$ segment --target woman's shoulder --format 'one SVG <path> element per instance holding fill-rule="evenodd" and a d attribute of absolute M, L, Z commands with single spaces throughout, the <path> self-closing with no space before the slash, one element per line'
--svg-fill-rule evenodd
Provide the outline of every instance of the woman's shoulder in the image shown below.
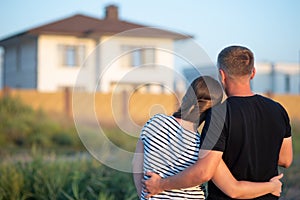
<path fill-rule="evenodd" d="M 160 113 L 156 114 L 150 118 L 157 119 L 168 119 L 172 116 L 165 115 L 167 114 Z"/>
<path fill-rule="evenodd" d="M 149 119 L 146 123 L 145 125 L 146 127 L 150 125 L 161 126 L 166 126 L 166 125 L 170 126 L 170 125 L 174 126 L 176 123 L 175 117 L 171 116 L 165 114 L 159 113 L 160 114 L 156 114 Z"/>
<path fill-rule="evenodd" d="M 161 134 L 162 132 L 161 130 L 165 129 L 170 127 L 170 124 L 172 124 L 172 120 L 171 116 L 170 116 L 163 114 L 156 114 L 150 118 L 145 124 L 141 132 L 142 138 L 147 135 L 148 137 L 151 135 L 156 134 L 154 135 Z"/>
<path fill-rule="evenodd" d="M 172 116 L 167 115 L 165 114 L 160 113 L 153 115 L 148 121 L 148 122 L 153 121 L 163 121 L 172 119 Z"/>

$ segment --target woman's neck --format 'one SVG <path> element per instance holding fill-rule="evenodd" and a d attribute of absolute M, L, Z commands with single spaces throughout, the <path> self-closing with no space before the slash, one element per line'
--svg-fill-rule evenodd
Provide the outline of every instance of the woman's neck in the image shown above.
<path fill-rule="evenodd" d="M 195 124 L 192 122 L 184 120 L 179 118 L 175 118 L 176 120 L 183 128 L 192 132 L 196 132 Z"/>

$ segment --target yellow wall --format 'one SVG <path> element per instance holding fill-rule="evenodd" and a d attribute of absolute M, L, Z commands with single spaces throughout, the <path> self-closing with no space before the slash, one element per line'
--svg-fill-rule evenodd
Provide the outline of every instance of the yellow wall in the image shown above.
<path fill-rule="evenodd" d="M 138 124 L 141 125 L 147 121 L 150 117 L 157 113 L 171 114 L 176 109 L 178 105 L 175 95 L 169 94 L 154 95 L 148 94 L 135 93 L 131 95 L 126 93 L 113 94 L 109 93 L 97 93 L 93 94 L 89 93 L 83 93 L 81 99 L 84 100 L 87 96 L 94 98 L 95 104 L 93 105 L 86 105 L 91 107 L 101 122 L 109 124 L 114 124 L 116 120 L 129 119 Z M 10 89 L 5 92 L 0 90 L 0 96 L 4 96 L 4 94 L 8 94 L 9 96 L 18 98 L 26 104 L 37 110 L 41 109 L 50 114 L 65 116 L 72 116 L 72 93 L 69 91 L 63 91 L 52 93 L 38 92 L 35 90 L 18 90 Z M 82 108 L 83 112 L 87 110 L 91 111 L 87 108 Z M 84 103 L 78 106 L 87 106 L 84 104 Z M 82 116 L 86 116 L 84 112 Z M 89 116 L 92 113 L 88 113 Z"/>
<path fill-rule="evenodd" d="M 49 93 L 42 93 L 38 92 L 35 90 L 10 90 L 9 92 L 9 96 L 19 98 L 24 103 L 31 106 L 33 108 L 37 110 L 37 109 L 41 109 L 47 112 L 56 113 L 63 113 L 65 108 L 64 107 L 64 94 L 63 92 Z"/>
<path fill-rule="evenodd" d="M 276 101 L 277 101 L 283 105 L 287 111 L 291 120 L 300 120 L 300 95 L 274 95 L 273 99 Z"/>
<path fill-rule="evenodd" d="M 141 125 L 147 121 L 152 116 L 157 113 L 161 113 L 170 114 L 176 110 L 178 106 L 178 100 L 174 94 L 162 94 L 158 95 L 138 93 L 129 94 L 125 93 L 114 94 L 108 93 L 95 93 L 95 104 L 93 109 L 102 123 L 114 124 L 116 120 L 129 119 L 137 124 Z M 56 114 L 68 116 L 72 116 L 72 95 L 70 91 L 64 91 L 52 93 L 43 93 L 32 90 L 10 90 L 5 91 L 0 91 L 0 96 L 7 94 L 12 97 L 16 97 L 22 100 L 26 104 L 31 106 L 35 109 L 41 109 L 51 114 Z M 276 101 L 280 102 L 286 109 L 292 121 L 293 120 L 300 120 L 300 95 L 275 95 L 271 97 Z"/>

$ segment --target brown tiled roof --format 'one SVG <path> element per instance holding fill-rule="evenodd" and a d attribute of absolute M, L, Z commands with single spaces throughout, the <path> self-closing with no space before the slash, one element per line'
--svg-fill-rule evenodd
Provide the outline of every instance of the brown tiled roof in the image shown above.
<path fill-rule="evenodd" d="M 138 28 L 147 28 L 147 26 L 142 25 L 119 20 L 107 19 L 99 19 L 83 15 L 78 14 L 73 16 L 60 20 L 35 28 L 29 30 L 12 36 L 8 38 L 2 40 L 1 42 L 14 37 L 22 35 L 38 35 L 43 34 L 66 35 L 71 35 L 81 37 L 98 37 L 102 35 L 111 35 L 123 32 L 128 30 L 137 29 L 136 31 L 131 31 L 129 32 L 131 36 L 144 36 L 148 37 L 169 38 L 174 39 L 174 40 L 191 38 L 193 36 L 178 34 L 178 33 L 161 29 L 148 29 L 145 31 Z"/>

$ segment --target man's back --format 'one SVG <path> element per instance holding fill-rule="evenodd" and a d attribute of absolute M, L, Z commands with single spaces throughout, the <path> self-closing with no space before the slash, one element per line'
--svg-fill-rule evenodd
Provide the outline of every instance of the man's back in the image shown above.
<path fill-rule="evenodd" d="M 269 99 L 259 95 L 253 95 L 255 96 L 243 97 L 229 97 L 226 101 L 226 105 L 227 113 L 224 126 L 219 140 L 213 149 L 224 151 L 223 158 L 232 173 L 237 180 L 245 180 L 258 182 L 267 181 L 278 173 L 277 169 L 279 154 L 283 138 L 291 136 L 291 128 L 290 128 L 288 115 L 281 105 Z M 230 199 L 224 194 L 211 182 L 209 184 L 209 199 Z M 265 196 L 258 199 L 278 199 L 277 197 L 270 195 Z"/>

